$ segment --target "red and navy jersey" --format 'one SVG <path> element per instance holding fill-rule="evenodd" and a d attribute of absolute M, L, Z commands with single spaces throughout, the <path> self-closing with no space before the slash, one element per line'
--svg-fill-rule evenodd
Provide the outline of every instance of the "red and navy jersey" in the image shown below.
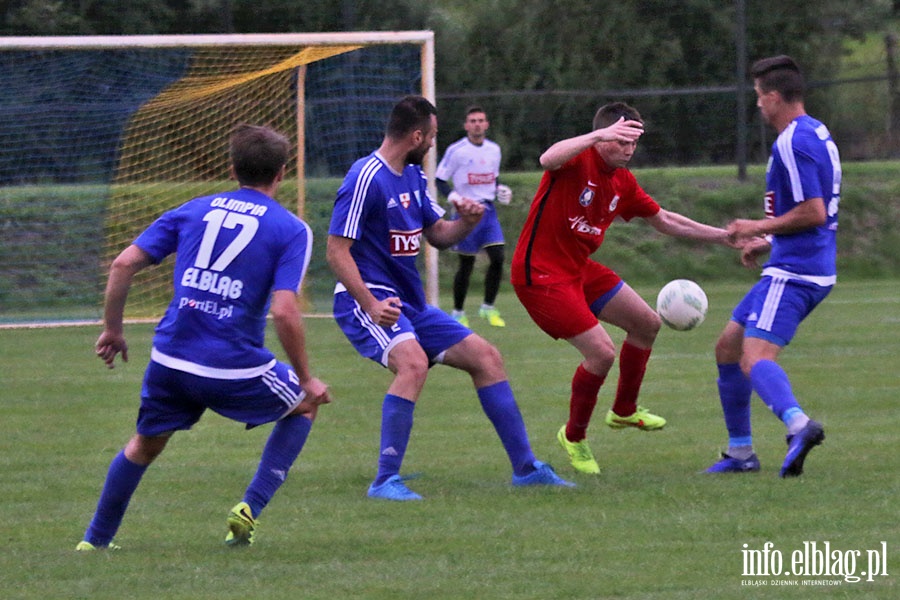
<path fill-rule="evenodd" d="M 660 207 L 638 184 L 632 173 L 624 168 L 609 168 L 593 146 L 574 157 L 557 170 L 544 172 L 525 224 L 516 246 L 511 265 L 511 281 L 517 285 L 543 285 L 566 281 L 579 277 L 590 256 L 601 246 L 607 230 L 617 216 L 627 221 L 635 217 L 647 218 L 657 214 Z"/>
<path fill-rule="evenodd" d="M 421 249 L 423 232 L 444 215 L 444 210 L 434 202 L 427 190 L 427 180 L 421 168 L 415 165 L 406 165 L 402 173 L 395 173 L 376 152 L 354 162 L 337 193 L 328 234 L 355 240 L 350 251 L 365 284 L 391 290 L 405 303 L 423 311 L 426 305 L 425 293 L 415 261 Z"/>

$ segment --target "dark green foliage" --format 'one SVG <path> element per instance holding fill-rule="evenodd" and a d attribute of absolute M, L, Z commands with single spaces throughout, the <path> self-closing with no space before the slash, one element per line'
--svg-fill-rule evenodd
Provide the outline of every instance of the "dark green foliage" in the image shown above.
<path fill-rule="evenodd" d="M 536 168 L 535 157 L 555 140 L 587 130 L 596 107 L 613 99 L 634 103 L 650 118 L 643 145 L 650 152 L 636 158 L 644 165 L 723 164 L 735 161 L 737 119 L 751 123 L 748 144 L 754 155 L 772 139 L 758 124 L 751 88 L 747 88 L 747 115 L 739 115 L 733 89 L 738 79 L 736 41 L 736 2 L 646 0 L 600 4 L 585 1 L 551 2 L 544 0 L 340 0 L 133 0 L 127 3 L 116 0 L 17 0 L 0 5 L 0 32 L 11 35 L 251 33 L 417 30 L 432 29 L 435 33 L 437 99 L 445 125 L 438 137 L 442 149 L 456 137 L 467 103 L 484 103 L 505 153 L 505 166 L 519 171 Z M 888 0 L 825 0 L 798 3 L 779 0 L 746 0 L 746 52 L 750 61 L 772 54 L 791 54 L 800 62 L 811 82 L 828 82 L 839 78 L 847 40 L 889 31 L 896 9 Z M 859 123 L 859 107 L 841 107 L 833 86 L 810 90 L 809 110 L 841 134 Z M 865 159 L 887 155 L 883 131 L 864 132 L 871 139 L 853 152 Z M 865 76 L 883 76 L 886 70 L 883 60 L 868 67 Z M 882 111 L 869 107 L 866 122 L 888 122 Z M 867 83 L 875 96 L 888 96 L 884 82 Z"/>

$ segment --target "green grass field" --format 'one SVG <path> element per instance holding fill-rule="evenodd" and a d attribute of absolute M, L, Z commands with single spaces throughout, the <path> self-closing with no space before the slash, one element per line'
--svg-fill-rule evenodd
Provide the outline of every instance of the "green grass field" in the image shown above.
<path fill-rule="evenodd" d="M 0 494 L 4 509 L 0 579 L 3 598 L 49 599 L 92 598 L 238 599 L 427 598 L 529 599 L 898 598 L 900 465 L 896 405 L 900 384 L 900 281 L 843 282 L 805 324 L 782 358 L 803 406 L 826 426 L 827 440 L 809 456 L 803 478 L 782 481 L 777 475 L 785 448 L 783 426 L 755 399 L 753 432 L 763 471 L 743 476 L 709 476 L 698 473 L 715 460 L 726 439 L 716 392 L 712 346 L 733 305 L 752 282 L 707 284 L 711 307 L 706 322 L 693 332 L 661 331 L 642 392 L 642 403 L 670 420 L 662 432 L 612 431 L 601 424 L 616 378 L 603 389 L 589 439 L 604 472 L 598 477 L 575 475 L 554 438 L 567 413 L 568 382 L 579 358 L 567 344 L 549 340 L 533 326 L 507 288 L 498 303 L 510 326 L 492 331 L 476 319 L 472 327 L 501 348 L 537 454 L 579 485 L 576 489 L 512 489 L 507 461 L 465 375 L 444 367 L 434 368 L 419 405 L 404 472 L 422 474 L 410 484 L 426 501 L 401 505 L 364 498 L 376 461 L 381 400 L 390 374 L 358 357 L 329 318 L 307 321 L 315 371 L 331 385 L 334 403 L 322 409 L 306 447 L 286 484 L 263 514 L 255 546 L 237 550 L 224 547 L 225 517 L 251 478 L 269 427 L 250 431 L 210 413 L 190 432 L 178 434 L 144 478 L 118 536 L 123 551 L 77 554 L 73 550 L 91 516 L 109 461 L 132 433 L 141 378 L 149 353 L 151 325 L 128 326 L 132 361 L 109 372 L 91 353 L 97 327 L 0 331 Z M 866 552 L 887 545 L 887 575 L 852 584 L 839 577 L 743 577 L 742 549 L 762 550 L 766 541 L 783 554 L 787 571 L 792 553 L 810 541 L 843 552 L 862 551 L 855 573 L 866 570 Z M 774 587 L 781 581 L 841 580 L 838 586 Z M 651 301 L 656 290 L 637 287 Z"/>

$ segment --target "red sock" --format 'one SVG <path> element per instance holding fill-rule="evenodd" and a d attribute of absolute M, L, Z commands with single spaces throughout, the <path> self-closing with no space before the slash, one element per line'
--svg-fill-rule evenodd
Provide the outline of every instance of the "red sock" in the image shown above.
<path fill-rule="evenodd" d="M 597 399 L 598 393 L 606 378 L 590 373 L 580 363 L 572 379 L 572 394 L 570 400 L 570 413 L 566 428 L 566 438 L 573 443 L 585 439 L 587 430 Z"/>
<path fill-rule="evenodd" d="M 619 378 L 617 390 L 612 410 L 617 415 L 626 417 L 635 413 L 637 409 L 637 399 L 652 348 L 642 349 L 628 343 L 622 343 L 619 359 Z"/>

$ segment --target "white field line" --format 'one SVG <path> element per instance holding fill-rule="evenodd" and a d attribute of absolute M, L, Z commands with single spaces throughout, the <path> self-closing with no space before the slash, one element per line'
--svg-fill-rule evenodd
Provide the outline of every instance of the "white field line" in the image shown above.
<path fill-rule="evenodd" d="M 63 320 L 59 321 L 41 321 L 14 323 L 0 323 L 0 330 L 21 329 L 36 329 L 66 327 L 102 326 L 102 320 Z M 160 318 L 139 318 L 137 319 L 126 319 L 125 324 L 157 323 Z M 320 314 L 316 313 L 303 315 L 303 319 L 333 319 L 333 314 Z"/>

